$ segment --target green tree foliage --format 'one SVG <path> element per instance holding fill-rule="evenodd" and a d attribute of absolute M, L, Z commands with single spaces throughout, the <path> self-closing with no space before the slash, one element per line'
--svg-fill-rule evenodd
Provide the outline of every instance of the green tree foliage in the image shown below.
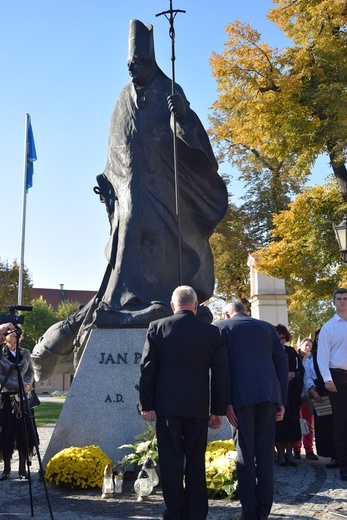
<path fill-rule="evenodd" d="M 24 319 L 24 323 L 21 326 L 24 332 L 21 344 L 25 348 L 32 350 L 36 342 L 50 326 L 57 322 L 65 319 L 76 312 L 79 308 L 79 302 L 67 301 L 61 302 L 56 309 L 40 297 L 39 299 L 33 298 L 31 277 L 28 270 L 24 268 L 23 287 L 23 305 L 32 306 L 32 311 L 21 313 Z M 0 261 L 0 313 L 9 315 L 8 305 L 17 305 L 18 299 L 19 266 L 15 260 L 11 266 L 8 262 L 4 262 Z"/>
<path fill-rule="evenodd" d="M 41 296 L 40 298 L 32 300 L 31 304 L 33 308 L 32 312 L 26 313 L 23 327 L 24 329 L 24 336 L 22 341 L 22 345 L 30 350 L 32 350 L 37 341 L 51 325 L 52 325 L 67 318 L 78 310 L 79 306 L 79 303 L 70 301 L 61 302 L 56 309 L 51 305 L 47 303 Z"/>
<path fill-rule="evenodd" d="M 331 300 L 334 289 L 347 284 L 347 268 L 339 262 L 339 249 L 331 223 L 339 223 L 347 211 L 347 204 L 343 204 L 341 194 L 333 177 L 326 185 L 308 188 L 291 203 L 288 210 L 282 212 L 274 217 L 274 228 L 271 233 L 272 240 L 268 246 L 259 250 L 257 268 L 262 272 L 271 276 L 285 279 L 287 289 L 289 294 L 288 301 L 289 316 L 292 329 L 302 336 L 314 331 L 324 323 L 332 314 Z"/>
<path fill-rule="evenodd" d="M 0 261 L 0 303 L 1 313 L 8 313 L 8 306 L 13 305 L 17 305 L 18 300 L 19 266 L 15 260 L 12 265 L 7 261 Z M 29 305 L 33 297 L 32 290 L 32 281 L 29 272 L 25 267 L 23 275 L 23 305 Z"/>
<path fill-rule="evenodd" d="M 79 310 L 80 305 L 78 302 L 74 301 L 66 300 L 68 301 L 64 301 L 60 302 L 55 312 L 55 315 L 56 321 L 60 321 L 65 320 L 65 319 Z"/>
<path fill-rule="evenodd" d="M 249 294 L 249 287 L 248 283 L 249 275 L 249 269 L 247 265 L 248 252 L 252 250 L 255 244 L 245 232 L 245 223 L 247 218 L 243 211 L 238 209 L 234 204 L 229 204 L 226 216 L 218 225 L 210 240 L 211 247 L 214 257 L 216 284 L 215 292 L 220 297 L 226 300 L 235 297 L 247 305 Z"/>
<path fill-rule="evenodd" d="M 59 321 L 56 317 L 56 314 L 53 306 L 49 304 L 41 297 L 31 301 L 32 311 L 25 314 L 24 322 L 23 326 L 24 332 L 22 343 L 23 347 L 32 350 L 36 342 L 50 326 Z"/>

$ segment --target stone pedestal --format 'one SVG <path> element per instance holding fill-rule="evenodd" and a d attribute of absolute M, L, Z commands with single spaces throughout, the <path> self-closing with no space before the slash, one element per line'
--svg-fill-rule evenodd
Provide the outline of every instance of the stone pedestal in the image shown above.
<path fill-rule="evenodd" d="M 121 445 L 134 442 L 134 437 L 145 430 L 145 424 L 140 415 L 138 407 L 139 399 L 138 385 L 140 373 L 140 362 L 147 329 L 143 328 L 123 328 L 121 329 L 96 329 L 92 331 L 85 349 L 44 457 L 43 463 L 45 467 L 50 458 L 63 449 L 72 446 L 98 445 L 112 459 L 113 465 L 129 451 L 117 449 Z M 224 426 L 219 430 L 210 430 L 209 440 L 230 439 L 230 428 L 224 417 Z"/>
<path fill-rule="evenodd" d="M 138 409 L 139 398 L 137 385 L 139 380 L 141 355 L 145 339 L 146 329 L 95 329 L 91 333 L 48 447 L 44 459 L 44 465 L 56 453 L 67 447 L 95 444 L 108 454 L 114 465 L 127 451 L 117 449 L 120 445 L 133 442 L 134 436 L 144 430 L 144 424 Z"/>

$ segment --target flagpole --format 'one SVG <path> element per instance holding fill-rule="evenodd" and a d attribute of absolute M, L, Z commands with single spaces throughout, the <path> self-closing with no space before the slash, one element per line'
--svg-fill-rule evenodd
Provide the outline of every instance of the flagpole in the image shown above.
<path fill-rule="evenodd" d="M 21 237 L 20 246 L 20 258 L 19 271 L 18 294 L 18 305 L 22 305 L 23 291 L 24 265 L 24 256 L 25 236 L 26 214 L 26 207 L 27 185 L 28 163 L 28 131 L 30 120 L 29 114 L 25 114 L 25 133 L 24 156 L 23 181 L 22 213 Z"/>

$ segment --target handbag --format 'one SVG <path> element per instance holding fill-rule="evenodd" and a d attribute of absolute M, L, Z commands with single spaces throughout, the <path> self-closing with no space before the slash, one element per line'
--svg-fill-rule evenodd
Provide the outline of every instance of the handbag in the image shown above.
<path fill-rule="evenodd" d="M 309 426 L 308 422 L 304 419 L 304 418 L 300 417 L 300 423 L 301 435 L 304 436 L 310 433 Z"/>
<path fill-rule="evenodd" d="M 28 400 L 30 408 L 33 408 L 41 404 L 40 400 L 37 395 L 35 390 L 33 388 L 30 392 L 30 395 L 28 395 Z"/>
<path fill-rule="evenodd" d="M 20 394 L 14 394 L 10 395 L 11 406 L 13 410 L 13 413 L 15 413 L 17 419 L 20 419 L 22 416 L 22 411 L 20 401 Z M 35 391 L 33 389 L 27 393 L 27 397 L 29 406 L 31 409 L 41 404 L 41 403 Z M 24 401 L 24 396 L 23 399 Z"/>
<path fill-rule="evenodd" d="M 328 395 L 325 395 L 321 396 L 322 400 L 324 401 L 320 402 L 314 401 L 312 403 L 317 416 L 321 416 L 330 415 L 332 414 L 332 409 L 329 396 Z"/>

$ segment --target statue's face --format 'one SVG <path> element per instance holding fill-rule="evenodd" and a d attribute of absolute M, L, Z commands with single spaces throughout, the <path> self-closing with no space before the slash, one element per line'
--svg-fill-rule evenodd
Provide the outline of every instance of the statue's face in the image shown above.
<path fill-rule="evenodd" d="M 149 83 L 153 78 L 155 74 L 156 69 L 155 64 L 153 64 L 152 60 L 148 60 L 135 56 L 134 56 L 132 60 L 128 62 L 128 66 L 129 74 L 133 83 L 138 86 L 143 86 Z"/>

